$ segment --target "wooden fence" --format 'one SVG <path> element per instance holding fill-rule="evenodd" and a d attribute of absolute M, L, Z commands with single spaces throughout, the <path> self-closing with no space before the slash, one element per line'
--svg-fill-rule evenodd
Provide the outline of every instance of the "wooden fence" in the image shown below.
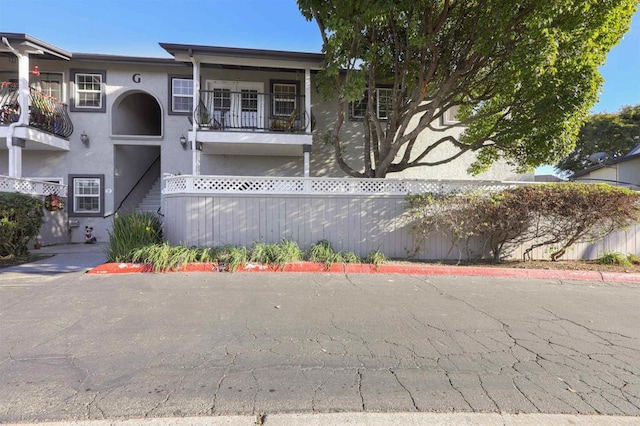
<path fill-rule="evenodd" d="M 509 187 L 521 183 L 484 181 L 438 181 L 358 179 L 189 176 L 172 176 L 165 179 L 164 200 L 164 232 L 170 243 L 206 247 L 228 245 L 252 246 L 255 242 L 276 242 L 284 238 L 295 240 L 303 249 L 321 240 L 329 240 L 336 250 L 352 251 L 362 256 L 373 250 L 379 250 L 394 258 L 405 258 L 413 247 L 414 239 L 409 229 L 405 198 L 408 193 L 465 191 L 471 189 L 491 190 Z M 599 257 L 606 251 L 638 254 L 638 226 L 619 232 L 596 244 L 579 244 L 565 254 L 564 259 L 591 259 Z M 420 259 L 452 259 L 467 258 L 442 235 L 430 235 L 426 240 L 416 257 Z M 548 259 L 548 249 L 543 247 L 532 252 L 535 259 Z M 482 253 L 483 248 L 477 243 L 470 248 L 476 256 Z M 519 247 L 511 256 L 521 258 L 523 249 Z"/>

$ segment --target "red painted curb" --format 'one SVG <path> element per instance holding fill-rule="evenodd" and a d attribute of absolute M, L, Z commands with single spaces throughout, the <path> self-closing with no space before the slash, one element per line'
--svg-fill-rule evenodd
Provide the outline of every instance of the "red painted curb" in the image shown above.
<path fill-rule="evenodd" d="M 284 265 L 280 267 L 256 263 L 249 263 L 238 268 L 235 272 L 253 273 L 264 272 L 285 272 L 367 274 L 375 273 L 388 274 L 433 275 L 472 276 L 517 278 L 583 280 L 611 282 L 640 283 L 640 274 L 571 270 L 522 269 L 491 267 L 411 264 L 384 264 L 377 267 L 369 264 L 333 264 L 327 269 L 323 263 L 303 262 L 297 262 Z M 154 272 L 153 266 L 145 264 L 117 263 L 108 263 L 95 267 L 86 273 L 93 274 L 109 274 Z M 194 263 L 178 269 L 165 272 L 223 272 L 219 265 L 207 263 Z M 228 272 L 228 267 L 223 270 Z"/>

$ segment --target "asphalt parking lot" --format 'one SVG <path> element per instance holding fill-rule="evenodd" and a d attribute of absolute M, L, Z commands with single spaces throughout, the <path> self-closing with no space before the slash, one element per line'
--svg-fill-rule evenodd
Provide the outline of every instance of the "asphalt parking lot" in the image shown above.
<path fill-rule="evenodd" d="M 637 284 L 496 278 L 395 275 L 297 274 L 161 274 L 89 275 L 79 272 L 38 274 L 32 273 L 0 273 L 0 422 L 27 422 L 47 420 L 147 418 L 224 415 L 267 416 L 284 413 L 501 413 L 640 416 L 640 288 Z"/>

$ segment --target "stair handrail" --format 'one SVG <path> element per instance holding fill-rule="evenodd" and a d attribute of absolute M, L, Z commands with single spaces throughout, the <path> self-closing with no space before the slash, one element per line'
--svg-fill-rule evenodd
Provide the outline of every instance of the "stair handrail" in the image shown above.
<path fill-rule="evenodd" d="M 153 167 L 160 159 L 162 155 L 158 155 L 154 161 L 150 165 L 134 185 L 133 185 L 129 191 L 121 201 L 118 207 L 113 212 L 109 214 L 104 216 L 105 219 L 119 212 L 122 206 L 127 199 L 140 183 L 147 175 Z"/>

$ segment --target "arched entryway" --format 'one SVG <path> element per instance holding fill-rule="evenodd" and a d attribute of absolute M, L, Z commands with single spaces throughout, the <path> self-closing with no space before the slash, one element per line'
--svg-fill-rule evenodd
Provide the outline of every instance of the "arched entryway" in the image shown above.
<path fill-rule="evenodd" d="M 155 97 L 145 92 L 139 91 L 130 91 L 121 95 L 114 103 L 112 109 L 112 135 L 117 136 L 162 136 L 162 110 L 160 105 Z"/>

